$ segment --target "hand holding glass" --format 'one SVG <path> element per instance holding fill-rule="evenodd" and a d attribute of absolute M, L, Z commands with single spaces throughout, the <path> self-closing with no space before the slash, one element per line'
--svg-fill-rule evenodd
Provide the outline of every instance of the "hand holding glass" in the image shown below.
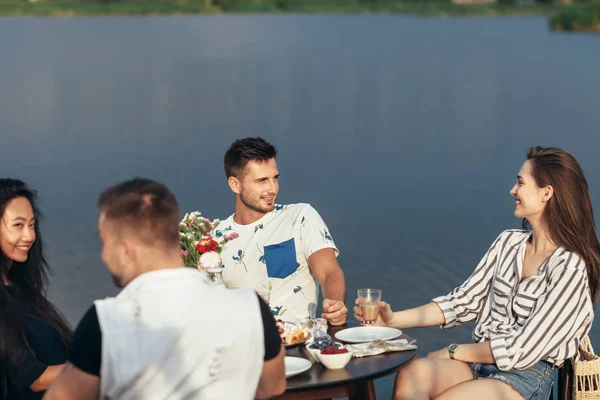
<path fill-rule="evenodd" d="M 382 291 L 379 289 L 358 289 L 358 299 L 360 306 L 362 314 L 363 322 L 364 324 L 371 325 L 375 323 L 378 317 L 379 313 L 379 308 L 378 303 L 381 299 Z"/>

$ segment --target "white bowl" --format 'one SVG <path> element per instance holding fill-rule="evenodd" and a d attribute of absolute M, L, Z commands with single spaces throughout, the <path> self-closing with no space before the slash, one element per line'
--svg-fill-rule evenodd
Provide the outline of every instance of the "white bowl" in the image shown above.
<path fill-rule="evenodd" d="M 310 344 L 306 344 L 305 348 L 311 358 L 316 362 L 320 362 L 319 358 L 318 357 L 318 352 L 319 354 L 321 350 L 319 349 L 313 349 L 309 348 Z"/>
<path fill-rule="evenodd" d="M 307 340 L 307 344 L 305 346 L 306 351 L 307 351 L 312 359 L 316 362 L 320 362 L 319 356 L 321 351 L 321 349 L 319 349 L 315 348 L 315 349 L 309 347 L 314 343 L 312 341 L 308 342 Z M 335 341 L 335 345 L 337 349 L 344 347 L 342 343 L 336 342 Z"/>
<path fill-rule="evenodd" d="M 345 367 L 348 363 L 352 357 L 352 351 L 348 350 L 348 353 L 334 354 L 323 354 L 319 353 L 318 356 L 320 361 L 326 368 L 331 369 L 340 369 Z"/>

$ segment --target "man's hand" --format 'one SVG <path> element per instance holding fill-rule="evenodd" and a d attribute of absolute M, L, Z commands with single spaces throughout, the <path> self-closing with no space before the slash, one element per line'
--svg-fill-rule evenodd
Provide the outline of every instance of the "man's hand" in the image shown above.
<path fill-rule="evenodd" d="M 429 353 L 427 356 L 427 358 L 438 359 L 450 359 L 450 357 L 449 352 L 447 348 L 443 348 L 443 349 Z"/>
<path fill-rule="evenodd" d="M 322 304 L 324 312 L 321 316 L 329 321 L 333 326 L 342 325 L 346 323 L 346 321 L 348 310 L 343 302 L 329 299 L 324 299 Z"/>

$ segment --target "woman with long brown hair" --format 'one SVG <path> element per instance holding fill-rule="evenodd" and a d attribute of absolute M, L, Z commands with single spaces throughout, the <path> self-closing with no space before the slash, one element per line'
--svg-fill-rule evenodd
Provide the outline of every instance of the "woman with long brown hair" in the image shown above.
<path fill-rule="evenodd" d="M 554 369 L 576 354 L 579 343 L 590 331 L 600 290 L 600 245 L 597 237 L 588 185 L 580 165 L 572 155 L 560 148 L 531 148 L 510 193 L 515 199 L 515 216 L 523 219 L 523 230 L 507 230 L 500 234 L 469 278 L 446 296 L 436 297 L 430 304 L 394 313 L 386 302 L 380 302 L 378 324 L 400 328 L 414 328 L 440 325 L 446 329 L 474 320 L 473 344 L 452 344 L 446 348 L 429 354 L 427 358 L 414 360 L 397 374 L 394 399 L 438 399 L 442 400 L 465 399 L 548 399 L 552 388 Z M 355 306 L 355 318 L 362 320 L 360 308 Z"/>
<path fill-rule="evenodd" d="M 39 222 L 41 216 L 36 204 L 36 194 L 23 181 L 11 179 L 0 179 L 0 276 L 2 280 L 0 286 L 0 400 L 27 400 L 40 399 L 58 374 L 64 364 L 71 331 L 64 319 L 45 297 L 45 291 L 47 283 L 48 265 L 44 255 Z"/>

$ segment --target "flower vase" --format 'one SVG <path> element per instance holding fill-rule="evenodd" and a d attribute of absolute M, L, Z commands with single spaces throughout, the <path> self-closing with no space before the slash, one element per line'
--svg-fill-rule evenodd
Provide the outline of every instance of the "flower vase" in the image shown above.
<path fill-rule="evenodd" d="M 226 288 L 222 275 L 224 268 L 220 267 L 221 268 L 207 268 L 206 271 L 209 280 L 212 286 L 222 288 Z"/>

